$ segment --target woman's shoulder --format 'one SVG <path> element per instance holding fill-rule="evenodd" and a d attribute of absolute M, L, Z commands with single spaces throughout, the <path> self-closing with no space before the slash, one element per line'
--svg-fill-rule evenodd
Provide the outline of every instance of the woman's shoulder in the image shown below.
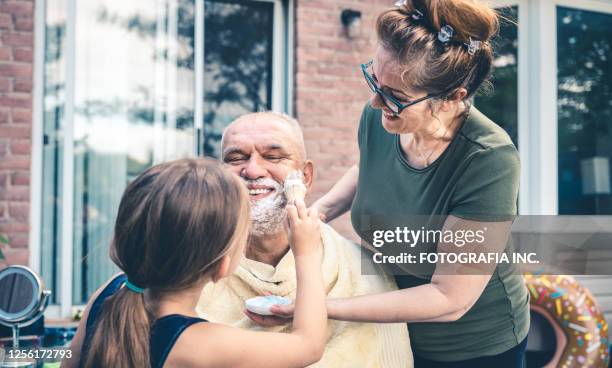
<path fill-rule="evenodd" d="M 363 108 L 362 111 L 359 123 L 358 136 L 358 142 L 361 149 L 368 147 L 377 150 L 381 148 L 380 144 L 390 142 L 393 138 L 394 135 L 387 132 L 381 124 L 382 110 L 373 108 L 368 101 Z M 372 142 L 377 142 L 377 144 L 368 144 Z"/>
<path fill-rule="evenodd" d="M 470 110 L 470 114 L 464 126 L 459 133 L 463 138 L 473 145 L 476 150 L 496 151 L 500 150 L 505 151 L 511 151 L 518 152 L 508 133 L 500 126 L 477 109 L 473 107 Z"/>
<path fill-rule="evenodd" d="M 362 109 L 362 111 L 360 119 L 360 125 L 369 125 L 376 121 L 377 119 L 380 120 L 381 116 L 381 110 L 373 108 L 370 103 L 371 102 L 367 101 Z"/>

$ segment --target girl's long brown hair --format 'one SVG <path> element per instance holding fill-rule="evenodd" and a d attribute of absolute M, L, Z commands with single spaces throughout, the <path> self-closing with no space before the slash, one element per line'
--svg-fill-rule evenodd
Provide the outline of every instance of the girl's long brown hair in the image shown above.
<path fill-rule="evenodd" d="M 118 212 L 111 249 L 111 258 L 125 273 L 131 282 L 146 289 L 153 295 L 158 292 L 181 290 L 195 285 L 218 266 L 218 261 L 235 246 L 246 241 L 249 221 L 249 201 L 246 189 L 236 176 L 222 168 L 221 163 L 208 159 L 183 159 L 153 167 L 145 171 L 129 184 L 123 195 Z M 150 327 L 155 317 L 145 307 L 144 294 L 137 294 L 124 287 L 104 301 L 88 351 L 83 352 L 85 367 L 150 367 L 149 348 Z"/>

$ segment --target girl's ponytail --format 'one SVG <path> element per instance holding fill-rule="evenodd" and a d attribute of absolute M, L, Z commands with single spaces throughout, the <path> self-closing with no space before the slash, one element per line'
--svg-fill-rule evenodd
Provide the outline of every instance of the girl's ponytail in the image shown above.
<path fill-rule="evenodd" d="M 206 275 L 215 270 L 220 259 L 234 249 L 242 249 L 247 240 L 249 223 L 249 194 L 237 176 L 224 169 L 220 162 L 210 159 L 183 159 L 158 165 L 147 169 L 127 186 L 119 206 L 110 253 L 111 260 L 127 275 L 129 280 L 146 289 L 147 297 L 170 291 L 183 290 L 201 282 Z M 123 287 L 103 303 L 97 316 L 94 331 L 86 350 L 82 352 L 82 361 L 85 367 L 130 367 L 150 368 L 150 330 L 155 317 L 146 308 L 144 294 Z"/>
<path fill-rule="evenodd" d="M 144 300 L 144 294 L 136 293 L 127 288 L 123 287 L 105 301 L 98 316 L 98 323 L 89 345 L 89 351 L 85 352 L 84 367 L 101 367 L 128 368 L 135 367 L 150 368 L 149 338 L 151 322 L 151 317 L 146 310 Z"/>

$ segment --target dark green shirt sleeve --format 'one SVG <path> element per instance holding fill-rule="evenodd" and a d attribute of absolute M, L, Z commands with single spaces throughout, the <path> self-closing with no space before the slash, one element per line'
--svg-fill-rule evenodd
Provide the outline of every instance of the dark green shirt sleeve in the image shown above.
<path fill-rule="evenodd" d="M 517 214 L 517 203 L 520 175 L 520 164 L 518 152 L 512 144 L 503 146 L 484 149 L 475 153 L 473 158 L 460 178 L 457 184 L 450 211 L 451 215 L 469 220 L 482 221 L 505 221 L 512 220 Z"/>
<path fill-rule="evenodd" d="M 369 113 L 370 115 L 372 109 L 369 104 L 369 102 L 368 101 L 365 105 L 361 115 L 358 131 L 358 144 L 360 149 L 365 146 L 365 142 L 367 133 L 367 122 L 369 119 Z"/>

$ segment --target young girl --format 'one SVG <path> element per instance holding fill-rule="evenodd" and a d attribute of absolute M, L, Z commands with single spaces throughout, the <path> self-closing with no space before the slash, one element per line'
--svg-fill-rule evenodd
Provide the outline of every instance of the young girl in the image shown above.
<path fill-rule="evenodd" d="M 208 159 L 184 159 L 150 168 L 129 184 L 120 203 L 111 250 L 111 259 L 125 272 L 112 279 L 92 296 L 71 346 L 73 357 L 62 364 L 68 367 L 265 367 L 303 367 L 318 361 L 324 352 L 326 323 L 325 298 L 320 267 L 321 257 L 318 218 L 316 211 L 307 211 L 303 202 L 287 206 L 292 249 L 295 256 L 298 287 L 293 333 L 288 334 L 247 331 L 211 323 L 197 317 L 194 309 L 205 283 L 219 281 L 234 271 L 244 250 L 249 230 L 249 198 L 245 187 L 237 177 L 223 169 L 219 163 Z"/>

